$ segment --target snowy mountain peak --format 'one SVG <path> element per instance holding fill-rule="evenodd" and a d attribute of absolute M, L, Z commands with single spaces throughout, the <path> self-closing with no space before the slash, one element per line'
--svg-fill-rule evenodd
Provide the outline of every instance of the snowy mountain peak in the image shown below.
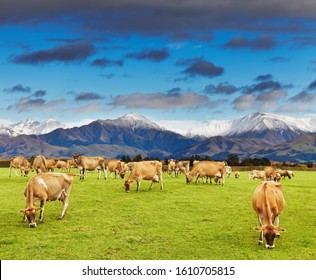
<path fill-rule="evenodd" d="M 304 132 L 316 132 L 316 119 L 309 118 L 305 118 L 300 119 L 283 116 L 270 113 L 257 112 L 234 120 L 214 122 L 208 125 L 198 128 L 189 130 L 185 136 L 194 137 L 198 136 L 201 137 L 229 136 L 241 135 L 250 132 L 259 132 L 267 130 L 282 131 L 288 130 L 299 133 L 303 131 Z"/>
<path fill-rule="evenodd" d="M 18 123 L 12 124 L 8 124 L 0 126 L 0 134 L 3 134 L 8 135 L 12 137 L 24 134 L 29 135 L 35 134 L 36 135 L 48 133 L 58 128 L 65 128 L 65 125 L 56 120 L 51 119 L 42 122 L 35 120 L 26 119 L 26 120 L 21 121 Z"/>
<path fill-rule="evenodd" d="M 115 120 L 123 124 L 123 126 L 128 126 L 134 128 L 132 129 L 141 128 L 152 128 L 160 130 L 164 130 L 159 125 L 143 116 L 139 114 L 135 113 L 130 113 L 123 116 Z"/>

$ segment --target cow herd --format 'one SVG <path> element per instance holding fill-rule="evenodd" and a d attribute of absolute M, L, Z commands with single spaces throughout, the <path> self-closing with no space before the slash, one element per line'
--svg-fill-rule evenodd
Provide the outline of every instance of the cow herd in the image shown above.
<path fill-rule="evenodd" d="M 136 183 L 136 191 L 139 192 L 140 186 L 142 180 L 147 180 L 151 181 L 150 190 L 154 182 L 160 183 L 160 190 L 163 190 L 163 172 L 176 177 L 181 173 L 185 175 L 187 184 L 193 182 L 198 183 L 200 179 L 205 182 L 214 180 L 216 184 L 225 185 L 225 179 L 231 175 L 232 168 L 228 166 L 226 162 L 210 161 L 194 161 L 191 169 L 189 161 L 183 161 L 169 160 L 167 165 L 160 161 L 146 161 L 125 163 L 119 160 L 107 159 L 101 156 L 92 157 L 73 154 L 73 158 L 66 161 L 54 159 L 46 159 L 43 155 L 36 156 L 33 160 L 32 165 L 24 156 L 11 157 L 9 175 L 11 177 L 12 168 L 15 168 L 15 175 L 18 168 L 21 172 L 21 176 L 27 176 L 30 171 L 36 171 L 37 175 L 33 176 L 29 181 L 25 190 L 26 204 L 26 208 L 20 211 L 24 216 L 24 221 L 28 220 L 30 227 L 36 227 L 35 212 L 40 211 L 38 223 L 43 221 L 44 206 L 46 201 L 50 201 L 59 200 L 63 202 L 63 209 L 58 219 L 62 219 L 66 213 L 69 201 L 69 196 L 73 182 L 74 176 L 79 176 L 82 181 L 87 171 L 97 170 L 99 180 L 101 177 L 103 171 L 104 179 L 108 179 L 108 171 L 116 177 L 124 178 L 127 172 L 129 174 L 124 183 L 125 191 L 130 192 L 134 180 Z M 265 240 L 266 248 L 274 248 L 274 239 L 286 230 L 279 227 L 279 216 L 284 209 L 285 201 L 282 192 L 282 186 L 279 182 L 281 177 L 286 177 L 291 178 L 295 175 L 290 171 L 276 170 L 270 166 L 261 171 L 255 170 L 249 171 L 248 175 L 250 180 L 261 179 L 261 183 L 254 192 L 252 200 L 252 204 L 258 218 L 259 226 L 254 229 L 260 232 L 259 241 L 259 245 L 263 243 L 263 236 Z M 79 172 L 75 174 L 70 174 L 70 169 L 75 166 Z M 58 173 L 54 172 L 54 168 L 62 169 L 66 173 Z M 233 176 L 238 179 L 240 174 L 237 170 Z M 35 204 L 38 200 L 40 203 L 40 207 L 36 209 Z"/>

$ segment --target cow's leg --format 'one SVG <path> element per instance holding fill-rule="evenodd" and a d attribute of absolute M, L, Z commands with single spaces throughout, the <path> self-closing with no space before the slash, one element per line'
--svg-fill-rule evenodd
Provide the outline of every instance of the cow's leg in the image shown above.
<path fill-rule="evenodd" d="M 163 190 L 163 179 L 162 175 L 159 176 L 160 184 L 160 190 Z"/>
<path fill-rule="evenodd" d="M 61 214 L 58 219 L 60 219 L 60 220 L 65 216 L 67 208 L 68 208 L 68 204 L 69 204 L 68 200 L 68 196 L 66 197 L 65 198 L 63 202 L 63 209 Z"/>
<path fill-rule="evenodd" d="M 107 168 L 105 168 L 103 169 L 104 175 L 104 179 L 107 179 Z"/>
<path fill-rule="evenodd" d="M 96 179 L 100 179 L 101 171 L 100 169 L 96 169 L 98 170 L 98 178 Z"/>
<path fill-rule="evenodd" d="M 195 184 L 197 184 L 200 176 L 200 174 L 197 174 L 195 182 Z"/>
<path fill-rule="evenodd" d="M 84 178 L 85 168 L 82 168 L 80 171 L 80 180 L 83 180 Z"/>
<path fill-rule="evenodd" d="M 11 174 L 12 166 L 10 166 L 9 175 L 10 178 L 11 176 Z"/>
<path fill-rule="evenodd" d="M 277 228 L 279 227 L 279 216 L 276 216 L 275 221 L 275 223 L 274 223 Z M 276 237 L 280 237 L 280 234 L 277 230 Z"/>
<path fill-rule="evenodd" d="M 41 207 L 40 212 L 39 219 L 38 223 L 42 223 L 43 221 L 43 217 L 45 202 L 45 200 L 41 200 L 40 203 L 40 209 Z"/>
<path fill-rule="evenodd" d="M 140 184 L 141 180 L 139 179 L 136 180 L 137 185 L 136 192 L 139 192 Z"/>
<path fill-rule="evenodd" d="M 259 238 L 258 245 L 262 245 L 263 243 L 263 232 L 261 229 L 259 236 Z M 258 215 L 258 217 L 259 225 L 262 226 L 262 219 L 261 215 Z"/>

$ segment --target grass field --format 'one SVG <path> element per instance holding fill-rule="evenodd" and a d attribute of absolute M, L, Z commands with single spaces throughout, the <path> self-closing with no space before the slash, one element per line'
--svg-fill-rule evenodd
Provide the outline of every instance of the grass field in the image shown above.
<path fill-rule="evenodd" d="M 5 260 L 132 260 L 263 260 L 316 260 L 316 172 L 297 171 L 294 178 L 281 181 L 284 187 L 283 191 L 286 203 L 286 207 L 280 218 L 280 226 L 287 230 L 276 242 L 276 247 L 272 251 L 257 245 L 259 233 L 251 228 L 257 226 L 257 217 L 251 205 L 252 192 L 261 182 L 249 180 L 246 172 L 241 172 L 240 179 L 228 178 L 225 186 L 205 184 L 185 184 L 185 177 L 173 178 L 164 175 L 164 190 L 160 192 L 158 184 L 154 184 L 153 191 L 148 191 L 149 181 L 143 181 L 139 193 L 135 192 L 136 186 L 134 182 L 131 193 L 125 193 L 122 179 L 96 179 L 97 173 L 88 173 L 83 181 L 76 177 L 73 185 L 67 214 L 62 221 L 57 219 L 62 209 L 61 202 L 47 202 L 44 215 L 44 222 L 35 228 L 29 228 L 27 223 L 23 223 L 19 210 L 25 208 L 24 190 L 29 178 L 19 177 L 8 178 L 8 168 L 0 168 L 1 215 L 0 220 L 0 259 Z"/>

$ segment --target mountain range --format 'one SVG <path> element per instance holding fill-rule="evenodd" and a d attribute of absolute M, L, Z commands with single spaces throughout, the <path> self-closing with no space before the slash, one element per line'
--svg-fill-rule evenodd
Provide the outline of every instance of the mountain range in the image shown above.
<path fill-rule="evenodd" d="M 272 160 L 301 162 L 316 161 L 316 119 L 298 119 L 267 113 L 258 112 L 244 117 L 229 121 L 223 121 L 198 128 L 189 130 L 184 134 L 180 134 L 162 127 L 141 115 L 135 114 L 128 114 L 117 119 L 97 120 L 83 126 L 70 128 L 56 120 L 50 120 L 43 122 L 28 120 L 12 125 L 0 125 L 0 157 L 7 158 L 17 154 L 29 157 L 39 154 L 43 154 L 49 157 L 71 157 L 72 153 L 77 153 L 89 155 L 103 155 L 109 158 L 120 158 L 125 155 L 132 157 L 139 154 L 150 157 L 167 158 L 182 158 L 194 155 L 209 156 L 213 159 L 226 159 L 229 154 L 237 154 L 239 158 L 256 157 L 266 157 Z"/>

